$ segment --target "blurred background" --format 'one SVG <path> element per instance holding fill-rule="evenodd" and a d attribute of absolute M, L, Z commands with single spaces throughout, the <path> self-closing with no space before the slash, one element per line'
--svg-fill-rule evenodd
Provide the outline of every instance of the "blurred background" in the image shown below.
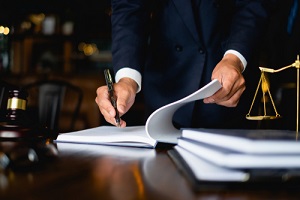
<path fill-rule="evenodd" d="M 79 129 L 93 127 L 100 125 L 103 121 L 94 100 L 96 96 L 96 88 L 104 84 L 103 71 L 106 68 L 111 68 L 111 54 L 110 49 L 111 45 L 110 32 L 111 34 L 110 21 L 110 0 L 87 0 L 83 1 L 77 0 L 53 0 L 49 1 L 43 0 L 32 0 L 26 1 L 18 0 L 0 1 L 0 79 L 21 87 L 42 80 L 60 80 L 67 81 L 83 90 L 83 98 L 76 124 L 75 129 Z M 71 111 L 69 113 L 65 105 L 61 109 L 66 111 L 60 122 L 60 130 L 65 130 L 64 124 L 72 115 Z M 31 100 L 29 94 L 29 104 Z"/>
<path fill-rule="evenodd" d="M 83 99 L 74 129 L 78 130 L 105 124 L 94 101 L 96 88 L 104 84 L 103 72 L 104 68 L 111 68 L 111 50 L 110 0 L 53 0 L 49 1 L 43 0 L 12 0 L 0 2 L 0 79 L 19 86 L 24 86 L 39 80 L 64 80 L 80 88 L 83 92 Z M 298 0 L 281 0 L 275 7 L 269 24 L 266 28 L 266 33 L 260 50 L 260 65 L 276 69 L 293 63 L 300 52 L 300 21 Z M 281 127 L 294 129 L 295 107 L 296 93 L 295 88 L 296 70 L 290 69 L 279 76 L 270 77 L 272 85 L 271 89 L 277 105 L 286 117 Z M 143 111 L 142 94 L 138 94 L 136 103 L 133 108 L 126 116 L 129 125 L 143 124 Z M 66 111 L 66 115 L 60 119 L 60 130 L 64 130 L 64 120 L 68 120 L 73 113 Z M 293 21 L 289 18 L 293 16 Z"/>

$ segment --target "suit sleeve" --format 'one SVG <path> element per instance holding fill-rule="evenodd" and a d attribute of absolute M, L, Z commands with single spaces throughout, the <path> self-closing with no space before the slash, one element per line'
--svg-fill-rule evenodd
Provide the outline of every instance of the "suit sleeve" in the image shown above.
<path fill-rule="evenodd" d="M 236 11 L 231 24 L 231 29 L 229 37 L 227 44 L 226 49 L 232 49 L 237 51 L 244 56 L 246 60 L 251 60 L 252 54 L 251 52 L 255 52 L 255 48 L 256 48 L 260 41 L 266 26 L 267 21 L 272 7 L 276 0 L 236 0 Z"/>
<path fill-rule="evenodd" d="M 149 4 L 149 0 L 111 0 L 112 12 L 111 18 L 112 28 L 112 44 L 113 66 L 115 72 L 122 68 L 127 67 L 134 69 L 141 73 L 141 71 L 145 61 L 145 54 L 148 35 L 148 25 L 150 17 Z"/>

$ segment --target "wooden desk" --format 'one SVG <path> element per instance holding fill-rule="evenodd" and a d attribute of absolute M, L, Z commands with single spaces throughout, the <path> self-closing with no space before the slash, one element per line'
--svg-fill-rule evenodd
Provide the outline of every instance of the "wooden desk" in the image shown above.
<path fill-rule="evenodd" d="M 299 190 L 292 190 L 282 189 L 272 190 L 264 188 L 258 189 L 247 189 L 205 190 L 196 192 L 192 190 L 190 183 L 180 172 L 163 149 L 153 150 L 149 149 L 88 145 L 64 144 L 60 143 L 50 152 L 59 153 L 54 157 L 50 156 L 41 164 L 34 168 L 26 168 L 26 170 L 16 169 L 0 170 L 0 199 L 28 199 L 32 200 L 39 199 L 105 199 L 123 200 L 142 199 L 175 199 L 186 200 L 201 199 L 205 200 L 220 199 L 250 200 L 257 199 L 299 199 Z M 6 143 L 0 142 L 2 146 L 2 151 L 12 152 L 14 143 Z M 50 143 L 50 147 L 55 147 Z"/>

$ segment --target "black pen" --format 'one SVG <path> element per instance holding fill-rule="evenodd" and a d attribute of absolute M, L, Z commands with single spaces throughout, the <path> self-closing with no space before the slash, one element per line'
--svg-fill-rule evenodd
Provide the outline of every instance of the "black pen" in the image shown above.
<path fill-rule="evenodd" d="M 115 95 L 114 96 L 113 82 L 110 74 L 109 69 L 105 69 L 104 72 L 106 83 L 108 88 L 109 96 L 111 103 L 112 104 L 114 108 L 116 113 L 115 117 L 115 121 L 117 126 L 120 127 L 120 118 L 119 113 L 117 109 L 117 105 Z"/>

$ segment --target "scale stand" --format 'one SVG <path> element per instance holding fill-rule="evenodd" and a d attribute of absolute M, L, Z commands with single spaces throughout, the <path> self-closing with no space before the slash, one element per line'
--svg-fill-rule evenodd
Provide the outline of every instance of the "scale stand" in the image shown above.
<path fill-rule="evenodd" d="M 260 67 L 259 68 L 261 72 L 261 76 L 252 102 L 248 113 L 246 116 L 246 119 L 251 120 L 268 120 L 277 119 L 281 117 L 278 113 L 275 104 L 271 95 L 269 87 L 269 83 L 266 78 L 265 73 L 275 73 L 280 72 L 286 69 L 294 67 L 297 71 L 297 99 L 296 124 L 296 139 L 298 138 L 299 122 L 299 71 L 300 67 L 299 54 L 296 61 L 292 64 L 281 68 L 276 70 L 275 69 Z M 250 114 L 252 110 L 260 85 L 263 93 L 264 114 L 265 115 L 255 116 L 251 116 Z M 268 94 L 272 103 L 273 108 L 275 112 L 275 115 L 269 115 L 267 114 L 266 105 L 266 93 Z"/>

